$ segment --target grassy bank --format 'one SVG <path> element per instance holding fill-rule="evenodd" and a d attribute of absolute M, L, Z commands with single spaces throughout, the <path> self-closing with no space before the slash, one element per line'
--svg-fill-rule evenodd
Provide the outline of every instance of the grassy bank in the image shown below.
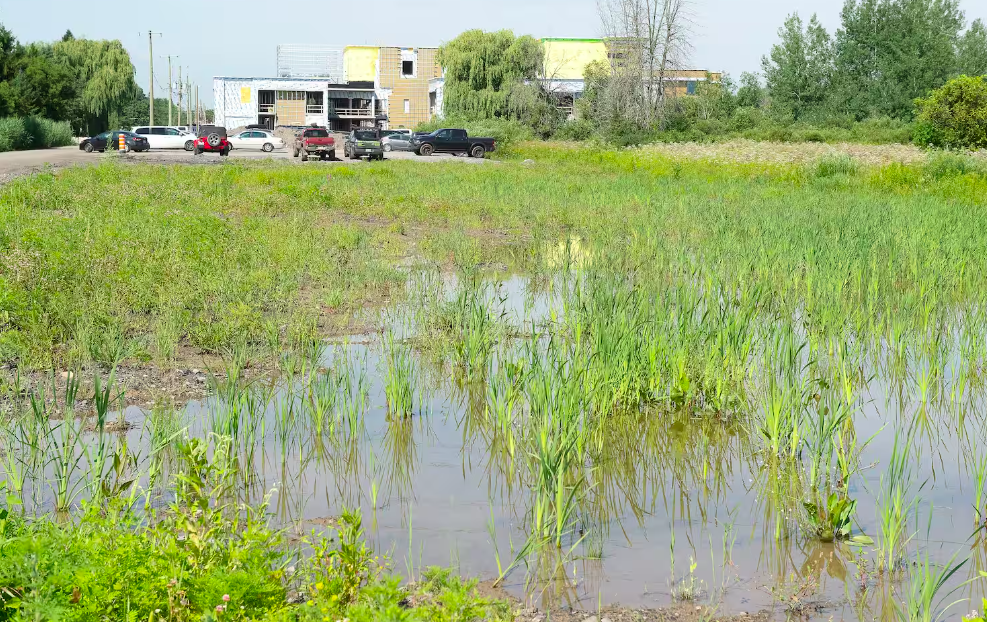
<path fill-rule="evenodd" d="M 115 490 L 70 515 L 29 519 L 21 515 L 18 507 L 0 506 L 0 620 L 88 621 L 101 619 L 158 622 L 224 621 L 317 622 L 347 619 L 353 622 L 400 620 L 405 622 L 512 621 L 510 604 L 481 597 L 473 583 L 437 568 L 423 570 L 411 586 L 393 572 L 387 559 L 373 552 L 363 540 L 362 520 L 358 513 L 344 513 L 336 529 L 290 541 L 287 532 L 271 527 L 262 507 L 240 506 L 230 499 L 220 464 L 206 460 L 194 445 L 186 445 L 192 466 L 177 483 L 179 496 L 169 507 L 151 511 L 150 498 L 121 493 L 122 480 L 114 482 Z"/>

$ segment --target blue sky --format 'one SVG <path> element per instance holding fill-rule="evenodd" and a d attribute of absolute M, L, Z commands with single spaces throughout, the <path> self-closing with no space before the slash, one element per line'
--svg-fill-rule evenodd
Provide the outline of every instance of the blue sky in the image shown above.
<path fill-rule="evenodd" d="M 278 43 L 379 44 L 406 46 L 435 46 L 472 27 L 490 30 L 505 28 L 539 37 L 593 37 L 601 35 L 596 0 L 377 0 L 362 2 L 280 0 L 276 2 L 253 0 L 197 0 L 161 2 L 106 0 L 0 0 L 0 19 L 21 41 L 54 40 L 70 28 L 76 36 L 120 39 L 131 53 L 139 82 L 146 91 L 149 83 L 147 30 L 163 33 L 154 40 L 156 96 L 167 86 L 167 55 L 173 55 L 173 64 L 186 67 L 206 104 L 210 104 L 213 75 L 273 76 Z M 806 17 L 815 12 L 832 33 L 838 25 L 842 0 L 693 0 L 693 35 L 692 67 L 727 71 L 737 79 L 742 71 L 759 71 L 761 58 L 776 40 L 777 30 L 788 13 L 796 11 Z M 987 1 L 961 0 L 968 19 L 987 18 Z M 362 13 L 364 5 L 373 9 Z"/>

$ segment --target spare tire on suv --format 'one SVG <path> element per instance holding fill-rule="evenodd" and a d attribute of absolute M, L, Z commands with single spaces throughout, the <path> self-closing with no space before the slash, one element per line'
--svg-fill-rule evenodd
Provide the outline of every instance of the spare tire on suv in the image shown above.
<path fill-rule="evenodd" d="M 198 128 L 197 136 L 200 138 L 205 138 L 206 142 L 208 148 L 216 148 L 220 146 L 223 140 L 227 138 L 227 131 L 225 127 L 212 125 L 205 125 Z"/>

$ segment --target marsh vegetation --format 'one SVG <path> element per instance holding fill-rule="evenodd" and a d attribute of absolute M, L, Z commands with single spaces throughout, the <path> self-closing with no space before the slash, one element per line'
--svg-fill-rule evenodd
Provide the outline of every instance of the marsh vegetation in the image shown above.
<path fill-rule="evenodd" d="M 33 563 L 38 547 L 103 547 L 79 554 L 94 560 L 125 540 L 137 560 L 115 579 L 132 585 L 136 576 L 168 576 L 156 590 L 133 589 L 128 605 L 139 619 L 198 619 L 225 594 L 245 602 L 242 619 L 279 615 L 293 593 L 339 617 L 373 616 L 403 600 L 388 574 L 442 582 L 425 601 L 438 609 L 479 602 L 463 619 L 511 615 L 428 565 L 451 565 L 541 605 L 662 604 L 678 599 L 725 612 L 758 607 L 859 618 L 930 620 L 967 612 L 984 594 L 987 457 L 984 434 L 987 267 L 987 180 L 976 162 L 960 158 L 876 167 L 834 158 L 797 165 L 693 162 L 646 151 L 595 151 L 534 145 L 519 148 L 537 164 L 509 162 L 482 167 L 392 162 L 332 171 L 236 163 L 208 169 L 104 166 L 14 182 L 0 195 L 0 243 L 9 262 L 0 273 L 0 352 L 22 368 L 89 369 L 21 391 L 9 376 L 0 455 L 7 493 L 0 553 L 13 562 L 0 572 L 0 593 L 23 612 L 122 601 L 71 574 Z M 219 357 L 208 400 L 129 409 L 110 371 L 124 361 L 168 360 L 189 348 Z M 94 204 L 79 204 L 72 196 L 95 183 L 103 190 Z M 250 380 L 244 370 L 267 360 L 277 373 Z M 354 321 L 368 328 L 361 335 L 325 337 Z M 310 597 L 331 582 L 334 601 Z M 395 563 L 387 572 L 372 558 L 380 553 Z M 319 538 L 333 524 L 338 543 Z"/>

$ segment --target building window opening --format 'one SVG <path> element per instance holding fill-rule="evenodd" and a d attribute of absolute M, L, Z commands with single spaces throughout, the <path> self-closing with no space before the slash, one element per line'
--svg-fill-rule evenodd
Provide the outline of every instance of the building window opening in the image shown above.
<path fill-rule="evenodd" d="M 415 72 L 414 71 L 414 61 L 410 60 L 402 60 L 402 77 L 413 77 Z"/>
<path fill-rule="evenodd" d="M 404 113 L 406 114 L 410 114 L 410 101 L 409 99 L 405 99 L 403 100 L 404 108 Z"/>

